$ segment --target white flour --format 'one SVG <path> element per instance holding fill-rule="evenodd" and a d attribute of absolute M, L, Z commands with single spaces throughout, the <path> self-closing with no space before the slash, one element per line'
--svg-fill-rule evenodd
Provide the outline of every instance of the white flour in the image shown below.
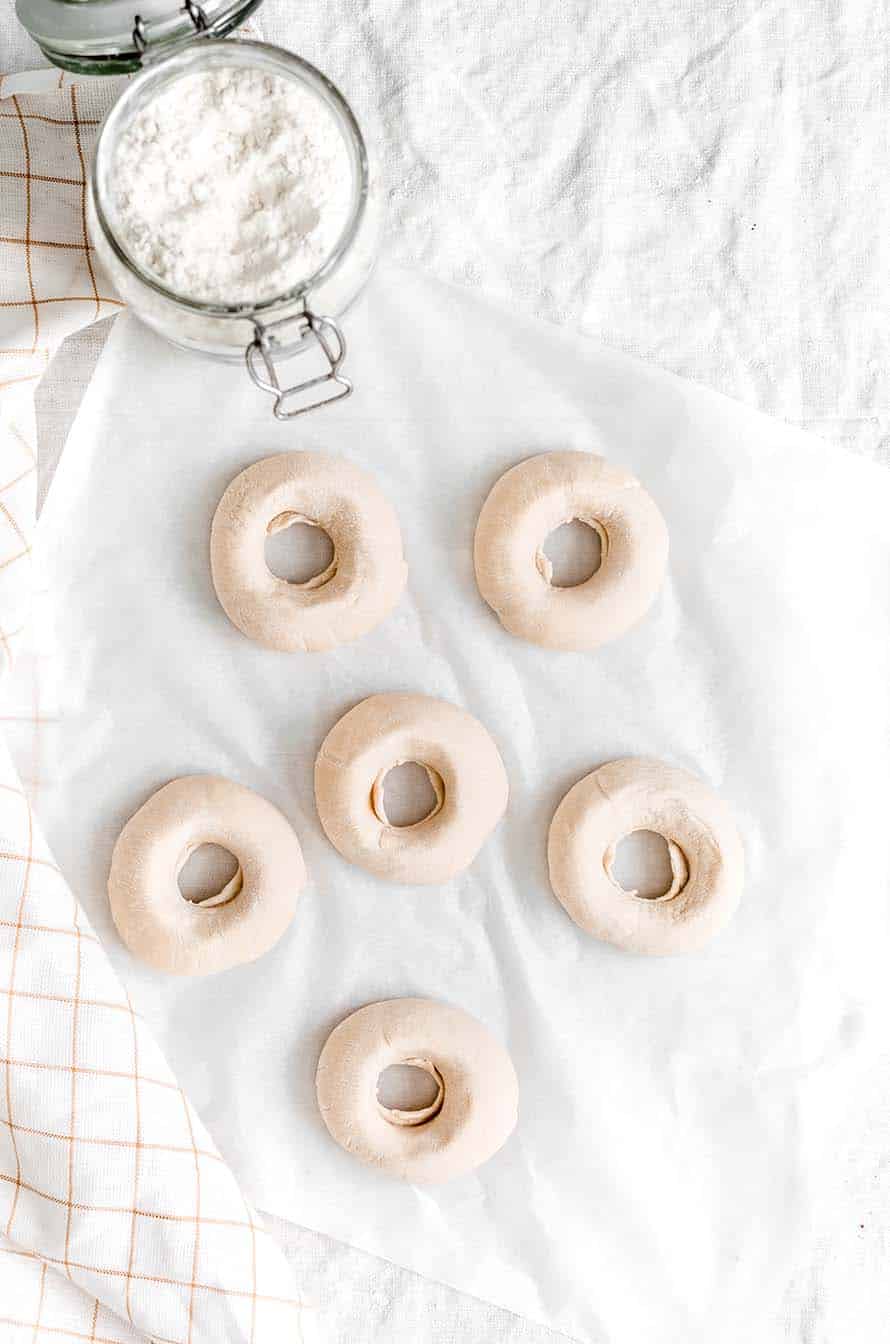
<path fill-rule="evenodd" d="M 352 193 L 352 170 L 347 147 L 331 110 L 313 92 L 286 78 L 260 70 L 231 67 L 184 75 L 164 89 L 124 129 L 114 155 L 113 229 L 133 259 L 169 289 L 195 300 L 226 304 L 264 300 L 280 295 L 312 275 L 332 252 L 347 221 Z"/>

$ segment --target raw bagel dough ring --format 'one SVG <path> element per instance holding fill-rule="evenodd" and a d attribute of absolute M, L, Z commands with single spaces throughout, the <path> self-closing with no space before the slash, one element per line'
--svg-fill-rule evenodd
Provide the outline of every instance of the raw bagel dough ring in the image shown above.
<path fill-rule="evenodd" d="M 397 515 L 370 475 L 344 459 L 317 452 L 293 452 L 262 459 L 240 473 L 229 485 L 216 509 L 211 530 L 211 570 L 218 598 L 230 620 L 248 637 L 268 647 L 285 651 L 321 651 L 358 638 L 376 626 L 396 606 L 408 578 Z M 290 583 L 269 571 L 264 552 L 266 537 L 298 521 L 322 528 L 332 540 L 334 556 L 327 570 L 303 583 Z"/>
<path fill-rule="evenodd" d="M 293 918 L 298 894 L 307 880 L 300 842 L 287 820 L 275 806 L 249 789 L 223 778 L 208 775 L 179 777 L 161 788 L 128 820 L 115 844 L 108 882 L 111 912 L 120 936 L 134 954 L 157 969 L 183 975 L 205 975 L 258 959 L 280 939 Z M 239 864 L 238 872 L 218 896 L 199 904 L 185 900 L 178 886 L 177 875 L 192 852 L 206 842 L 228 848 Z"/>
<path fill-rule="evenodd" d="M 552 889 L 576 924 L 596 937 L 630 951 L 660 956 L 700 949 L 730 920 L 738 904 L 744 881 L 744 849 L 731 811 L 727 804 L 697 777 L 653 759 L 625 758 L 601 766 L 572 787 L 557 808 L 549 830 L 548 857 Z M 650 900 L 622 888 L 612 874 L 617 843 L 635 829 L 657 832 L 668 843 L 673 879 L 670 889 L 661 896 Z"/>
<path fill-rule="evenodd" d="M 667 570 L 668 530 L 657 505 L 632 474 L 589 452 L 559 451 L 533 456 L 510 469 L 495 483 L 482 508 L 475 533 L 474 556 L 478 590 L 509 633 L 552 649 L 591 651 L 625 633 L 643 617 L 657 595 Z M 585 523 L 599 534 L 602 563 L 590 578 L 574 587 L 552 587 L 552 565 L 541 548 L 551 531 L 575 519 Z"/>
<path fill-rule="evenodd" d="M 445 882 L 468 866 L 506 809 L 509 782 L 495 744 L 482 724 L 467 712 L 447 702 L 419 694 L 395 693 L 370 696 L 345 714 L 330 731 L 322 745 L 315 766 L 315 794 L 321 824 L 332 844 L 345 858 L 379 876 L 395 882 L 429 884 Z M 438 801 L 429 816 L 410 826 L 390 826 L 384 809 L 383 782 L 389 770 L 410 760 L 425 767 Z"/>
<path fill-rule="evenodd" d="M 347 1152 L 390 1175 L 419 1184 L 437 1184 L 474 1170 L 501 1148 L 515 1128 L 518 1115 L 518 1084 L 513 1064 L 505 1048 L 481 1023 L 462 1010 L 427 999 L 407 998 L 374 1003 L 358 1010 L 341 1022 L 326 1040 L 317 1065 L 316 1086 L 319 1109 L 329 1133 Z M 378 1076 L 390 1065 L 411 1064 L 428 1072 L 438 1083 L 438 1094 L 431 1106 L 419 1111 L 388 1110 L 377 1099 Z"/>

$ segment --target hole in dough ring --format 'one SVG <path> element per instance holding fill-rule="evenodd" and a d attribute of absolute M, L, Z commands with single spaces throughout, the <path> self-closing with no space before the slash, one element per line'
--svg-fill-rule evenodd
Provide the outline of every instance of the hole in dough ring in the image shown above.
<path fill-rule="evenodd" d="M 358 638 L 376 626 L 396 606 L 408 578 L 398 520 L 394 510 L 369 474 L 340 457 L 314 452 L 293 452 L 263 459 L 244 470 L 230 483 L 216 510 L 211 529 L 211 565 L 213 581 L 220 602 L 231 622 L 250 638 L 270 648 L 285 651 L 321 651 Z M 266 536 L 297 521 L 323 528 L 332 541 L 334 556 L 327 570 L 300 585 L 273 575 L 265 560 Z"/>
<path fill-rule="evenodd" d="M 704 946 L 729 920 L 737 908 L 744 881 L 744 849 L 730 807 L 698 778 L 684 771 L 649 758 L 625 758 L 603 765 L 573 786 L 559 804 L 549 830 L 548 859 L 552 889 L 574 922 L 594 936 L 631 952 L 658 955 L 688 952 Z M 668 844 L 673 875 L 671 889 L 654 900 L 624 890 L 611 874 L 616 847 L 624 836 L 637 829 L 658 832 Z"/>
<path fill-rule="evenodd" d="M 625 633 L 643 617 L 660 590 L 667 569 L 668 530 L 657 505 L 632 474 L 589 452 L 561 451 L 537 455 L 511 468 L 495 483 L 482 508 L 475 533 L 474 556 L 478 589 L 509 633 L 552 649 L 590 651 Z M 555 587 L 550 584 L 551 565 L 542 548 L 548 536 L 560 526 L 577 519 L 597 531 L 601 544 L 601 566 L 584 582 L 572 587 Z"/>
<path fill-rule="evenodd" d="M 505 1048 L 481 1023 L 462 1010 L 427 999 L 407 998 L 378 1002 L 359 1009 L 338 1025 L 327 1039 L 320 1056 L 316 1076 L 317 1099 L 322 1118 L 332 1137 L 351 1155 L 393 1176 L 419 1184 L 438 1184 L 476 1169 L 502 1147 L 516 1126 L 518 1111 L 518 1084 L 513 1064 Z M 408 1062 L 425 1067 L 441 1080 L 442 1093 L 427 1119 L 405 1123 L 398 1111 L 386 1113 L 376 1096 L 378 1076 L 389 1066 Z"/>
<path fill-rule="evenodd" d="M 315 765 L 315 795 L 321 825 L 332 844 L 348 860 L 386 880 L 412 884 L 441 884 L 467 868 L 506 809 L 509 782 L 498 750 L 486 729 L 469 713 L 445 701 L 410 692 L 373 695 L 353 708 L 334 725 L 322 745 Z M 389 825 L 382 807 L 383 781 L 391 767 L 412 760 L 425 767 L 437 796 L 437 805 L 427 818 L 404 828 Z"/>
<path fill-rule="evenodd" d="M 274 805 L 249 789 L 223 778 L 208 775 L 180 777 L 161 788 L 127 822 L 114 846 L 108 884 L 111 912 L 120 936 L 133 954 L 157 969 L 181 975 L 207 975 L 258 959 L 278 941 L 292 921 L 298 895 L 307 879 L 300 843 L 288 821 Z M 211 842 L 232 852 L 239 865 L 239 872 L 220 895 L 200 904 L 185 900 L 178 885 L 178 873 L 194 849 Z"/>

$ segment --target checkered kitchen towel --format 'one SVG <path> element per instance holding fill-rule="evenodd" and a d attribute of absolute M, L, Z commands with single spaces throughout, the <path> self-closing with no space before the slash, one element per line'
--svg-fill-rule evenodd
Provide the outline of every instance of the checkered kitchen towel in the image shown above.
<path fill-rule="evenodd" d="M 300 1306 L 288 1264 L 261 1227 L 121 985 L 41 835 L 26 781 L 19 778 L 0 732 L 0 1343 L 5 1344 L 136 1344 L 147 1337 L 161 1344 L 287 1344 L 300 1338 Z M 84 224 L 85 182 L 97 128 L 115 93 L 114 80 L 74 82 L 56 72 L 0 79 L 0 660 L 8 671 L 34 607 L 31 543 L 35 524 L 36 480 L 34 389 L 63 337 L 120 306 L 94 263 Z M 37 743 L 42 713 L 36 700 L 31 725 Z"/>

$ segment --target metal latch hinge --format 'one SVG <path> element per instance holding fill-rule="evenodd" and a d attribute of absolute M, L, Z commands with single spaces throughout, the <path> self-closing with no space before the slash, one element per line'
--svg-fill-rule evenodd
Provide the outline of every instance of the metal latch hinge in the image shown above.
<path fill-rule="evenodd" d="M 202 6 L 194 0 L 186 0 L 180 12 L 186 14 L 191 21 L 196 34 L 210 34 L 210 28 L 206 14 Z M 133 45 L 140 56 L 145 55 L 149 44 L 148 31 L 148 25 L 141 15 L 136 14 L 132 34 Z"/>
<path fill-rule="evenodd" d="M 247 368 L 254 385 L 274 396 L 273 413 L 278 420 L 289 420 L 316 408 L 347 397 L 353 390 L 351 382 L 340 374 L 340 369 L 346 354 L 346 344 L 342 331 L 333 319 L 316 315 L 306 310 L 296 318 L 287 318 L 267 326 L 254 319 L 254 339 L 247 348 L 245 354 Z M 306 350 L 313 343 L 321 352 L 327 364 L 327 371 L 283 388 L 275 361 Z M 296 345 L 288 339 L 287 333 L 293 333 L 296 324 Z M 319 395 L 311 396 L 313 389 L 319 389 Z"/>

